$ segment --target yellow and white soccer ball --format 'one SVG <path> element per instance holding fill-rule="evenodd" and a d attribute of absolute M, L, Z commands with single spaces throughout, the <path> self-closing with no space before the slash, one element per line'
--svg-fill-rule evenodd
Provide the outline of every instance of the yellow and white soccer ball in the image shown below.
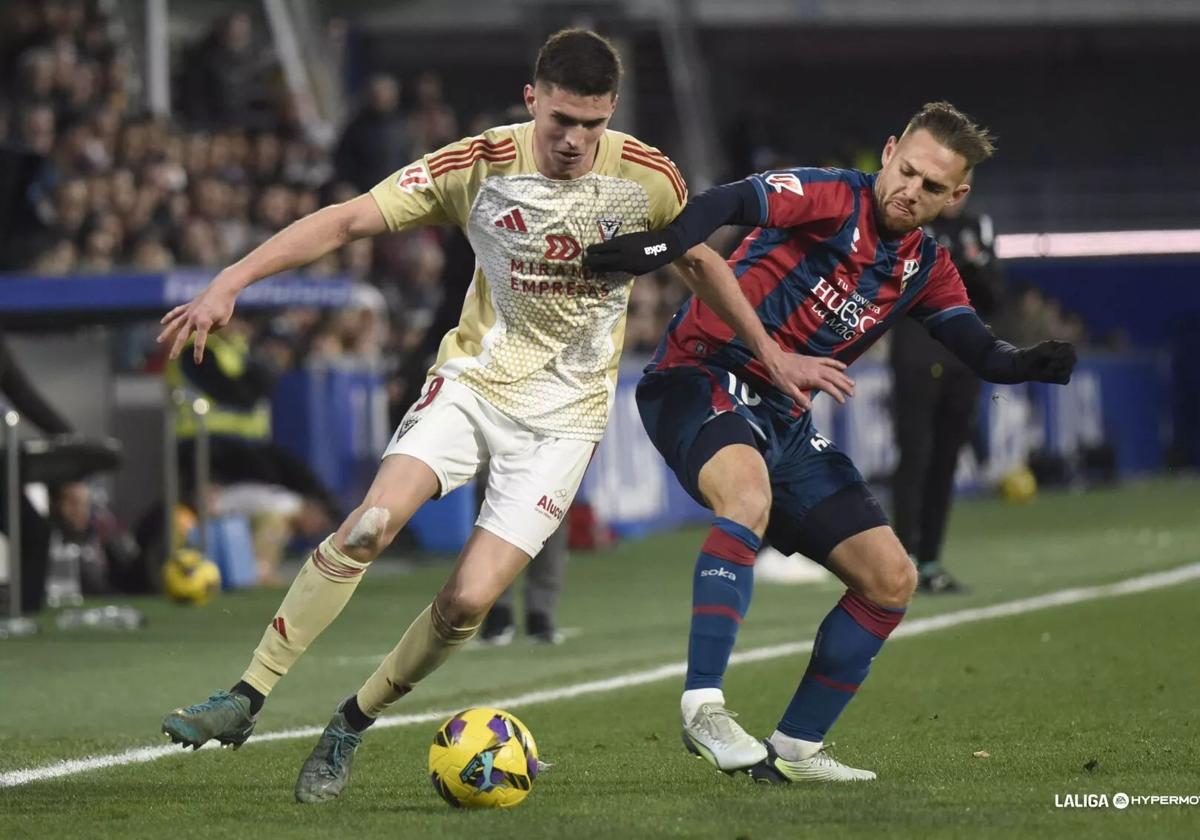
<path fill-rule="evenodd" d="M 480 707 L 465 710 L 453 716 L 438 729 L 429 753 L 429 772 L 434 789 L 451 807 L 480 808 L 511 808 L 522 802 L 529 793 L 538 771 L 537 748 L 530 730 L 514 716 L 499 709 Z"/>
<path fill-rule="evenodd" d="M 1036 497 L 1038 488 L 1037 481 L 1032 471 L 1026 466 L 1021 466 L 1013 469 L 1003 476 L 999 484 L 999 490 L 1002 497 L 1005 501 L 1015 504 L 1023 504 L 1031 502 Z"/>
<path fill-rule="evenodd" d="M 197 606 L 205 604 L 220 591 L 221 583 L 220 571 L 216 564 L 195 549 L 178 548 L 163 567 L 163 590 L 172 600 Z"/>

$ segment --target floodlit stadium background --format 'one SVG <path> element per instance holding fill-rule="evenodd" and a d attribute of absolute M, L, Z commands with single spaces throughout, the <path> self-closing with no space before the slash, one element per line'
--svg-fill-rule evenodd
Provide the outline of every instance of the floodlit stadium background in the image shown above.
<path fill-rule="evenodd" d="M 164 531 L 188 526 L 170 515 L 187 482 L 205 480 L 197 461 L 181 475 L 174 461 L 176 415 L 204 408 L 193 393 L 168 388 L 155 324 L 164 311 L 194 295 L 214 273 L 299 216 L 357 194 L 423 153 L 492 125 L 524 120 L 519 98 L 538 45 L 560 26 L 589 25 L 615 40 L 626 70 L 614 125 L 670 154 L 696 192 L 762 169 L 800 164 L 876 168 L 881 146 L 924 101 L 948 99 L 996 132 L 1000 153 L 977 171 L 969 211 L 989 216 L 1008 291 L 994 330 L 1017 345 L 1055 337 L 1077 343 L 1082 361 L 1070 387 L 985 387 L 975 444 L 964 449 L 957 477 L 964 519 L 952 521 L 949 549 L 976 586 L 970 604 L 1108 582 L 1185 562 L 1197 491 L 1186 479 L 1200 466 L 1200 204 L 1200 117 L 1191 84 L 1200 47 L 1200 3 L 1165 0 L 1012 0 L 1003 4 L 951 0 L 710 0 L 373 2 L 305 0 L 2 0 L 0 15 L 0 335 L 15 365 L 72 427 L 70 436 L 41 434 L 25 415 L 16 422 L 33 472 L 8 472 L 41 511 L 61 470 L 84 483 L 103 526 L 128 535 L 145 569 L 130 590 L 156 589 Z M 425 230 L 356 243 L 296 276 L 258 286 L 239 303 L 250 345 L 266 348 L 281 370 L 271 401 L 273 439 L 312 467 L 343 507 L 356 504 L 425 370 L 413 358 L 446 295 L 461 297 L 473 256 L 457 231 Z M 672 555 L 678 568 L 655 570 L 653 586 L 684 585 L 697 532 L 676 532 L 706 518 L 684 495 L 642 433 L 631 395 L 636 373 L 686 292 L 665 271 L 636 284 L 612 426 L 586 478 L 571 536 L 578 553 L 630 568 Z M 205 666 L 201 687 L 240 666 L 278 592 L 257 590 L 250 523 L 233 510 L 202 512 L 204 549 L 221 567 L 229 591 L 205 609 L 183 613 L 151 592 L 90 594 L 84 604 L 127 603 L 151 616 L 158 660 L 187 653 L 182 634 L 208 633 L 230 609 L 238 636 Z M 885 499 L 896 458 L 885 342 L 853 367 L 859 393 L 845 409 L 818 398 L 816 424 L 848 452 Z M 600 628 L 657 606 L 632 600 L 628 617 L 596 599 L 619 589 L 587 558 L 568 577 L 565 612 L 586 641 L 566 658 L 589 657 L 599 673 L 677 659 L 678 646 L 652 646 L 636 664 L 617 659 Z M 475 501 L 468 488 L 424 510 L 383 563 L 429 588 L 474 523 Z M 84 678 L 90 653 L 61 645 L 52 610 L 37 618 L 45 658 L 0 652 L 4 693 L 19 670 L 32 686 Z M 85 754 L 91 733 L 34 720 L 51 746 L 3 759 L 6 772 Z M 782 643 L 791 607 L 769 593 L 761 602 L 761 643 Z M 514 696 L 538 684 L 501 684 L 495 693 L 452 682 L 429 702 Z M 1030 467 L 1040 494 L 1030 507 L 1003 505 L 996 493 Z M 100 748 L 115 752 L 152 737 L 156 724 L 124 719 Z M 395 627 L 345 654 L 359 669 L 338 674 L 348 689 Z M 548 684 L 580 676 L 552 656 L 531 674 Z M 290 723 L 318 722 L 329 697 L 318 710 L 281 700 Z M 399 586 L 389 577 L 371 601 L 381 610 Z M 301 534 L 286 542 L 285 558 L 301 557 L 307 545 Z M 724 231 L 711 244 L 728 252 L 738 232 Z M 63 651 L 61 674 L 48 665 L 53 650 Z M 135 680 L 161 681 L 148 666 Z"/>

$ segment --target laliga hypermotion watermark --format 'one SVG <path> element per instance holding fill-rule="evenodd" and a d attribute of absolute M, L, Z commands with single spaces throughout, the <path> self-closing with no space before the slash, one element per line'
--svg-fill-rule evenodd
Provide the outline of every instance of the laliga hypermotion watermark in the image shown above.
<path fill-rule="evenodd" d="M 1053 805 L 1057 808 L 1080 808 L 1089 809 L 1112 808 L 1118 810 L 1123 810 L 1133 807 L 1200 807 L 1200 794 L 1137 794 L 1131 795 L 1124 792 L 1117 792 L 1111 796 L 1103 793 L 1055 793 Z"/>

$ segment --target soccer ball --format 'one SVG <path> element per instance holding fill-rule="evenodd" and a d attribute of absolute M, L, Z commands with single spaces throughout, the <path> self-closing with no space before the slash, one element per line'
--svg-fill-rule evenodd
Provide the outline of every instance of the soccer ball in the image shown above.
<path fill-rule="evenodd" d="M 511 808 L 522 802 L 528 794 L 538 771 L 537 747 L 530 732 L 515 716 L 497 709 L 481 707 L 465 710 L 453 716 L 439 728 L 430 747 L 429 760 L 430 777 L 435 790 L 452 807 L 481 808 Z"/>
<path fill-rule="evenodd" d="M 163 590 L 172 600 L 197 606 L 205 604 L 220 590 L 221 582 L 220 571 L 216 564 L 194 549 L 181 548 L 176 551 L 163 567 Z"/>
<path fill-rule="evenodd" d="M 1037 481 L 1032 471 L 1027 466 L 1021 466 L 1013 469 L 1002 478 L 999 485 L 1000 494 L 1005 501 L 1015 504 L 1024 504 L 1032 501 L 1037 495 Z"/>

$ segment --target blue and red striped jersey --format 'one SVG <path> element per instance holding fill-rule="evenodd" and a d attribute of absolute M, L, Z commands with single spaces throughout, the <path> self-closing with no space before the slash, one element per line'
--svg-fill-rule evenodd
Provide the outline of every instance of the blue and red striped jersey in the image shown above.
<path fill-rule="evenodd" d="M 962 281 L 946 250 L 919 228 L 897 239 L 884 239 L 878 230 L 873 195 L 876 175 L 845 169 L 797 168 L 749 176 L 761 202 L 759 224 L 728 260 L 744 292 L 768 332 L 785 350 L 809 355 L 833 357 L 848 364 L 865 352 L 899 318 L 908 314 L 930 327 L 954 315 L 973 311 Z M 694 296 L 675 314 L 646 372 L 686 365 L 713 364 L 768 388 L 770 376 L 726 323 Z"/>

